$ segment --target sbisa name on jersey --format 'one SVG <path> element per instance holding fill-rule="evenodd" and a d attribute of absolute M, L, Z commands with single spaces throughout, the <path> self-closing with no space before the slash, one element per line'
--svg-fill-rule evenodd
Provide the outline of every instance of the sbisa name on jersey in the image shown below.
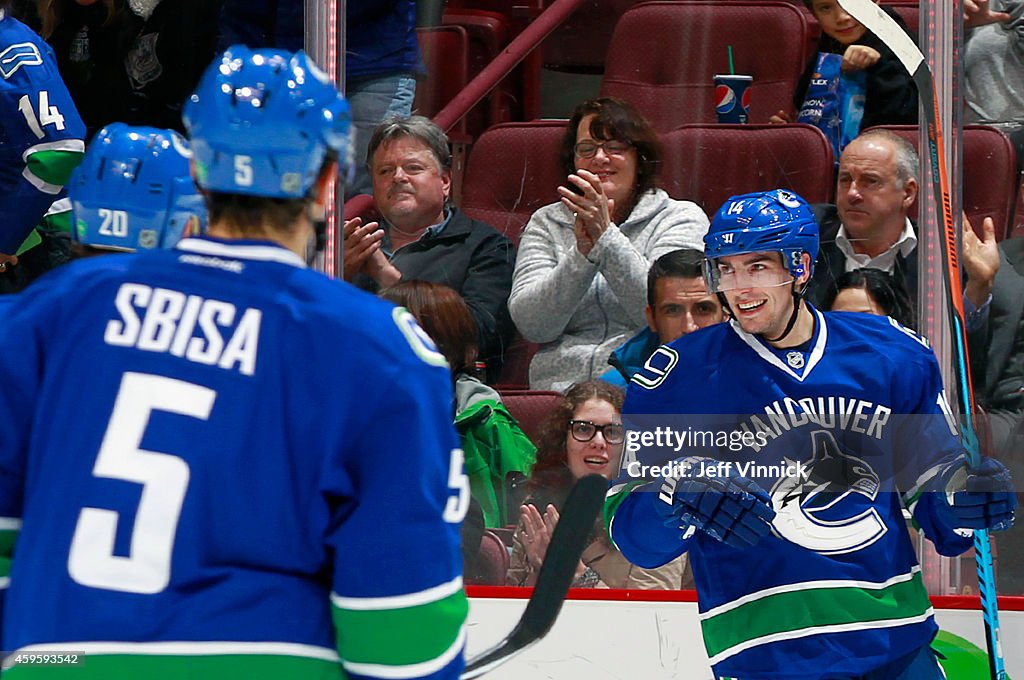
<path fill-rule="evenodd" d="M 120 318 L 108 320 L 103 339 L 108 345 L 133 348 L 144 351 L 166 353 L 194 362 L 229 370 L 236 370 L 245 375 L 254 375 L 262 317 L 261 310 L 246 307 L 240 314 L 234 303 L 186 294 L 180 291 L 134 283 L 121 284 L 115 299 L 115 307 Z"/>

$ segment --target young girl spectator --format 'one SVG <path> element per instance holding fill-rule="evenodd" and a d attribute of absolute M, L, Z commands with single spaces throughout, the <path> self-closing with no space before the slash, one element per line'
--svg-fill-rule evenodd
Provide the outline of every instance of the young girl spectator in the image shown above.
<path fill-rule="evenodd" d="M 529 497 L 521 509 L 519 524 L 514 534 L 512 555 L 508 578 L 509 585 L 534 585 L 559 516 L 559 511 L 576 479 L 589 474 L 600 474 L 610 479 L 617 475 L 625 436 L 621 413 L 624 396 L 620 389 L 601 380 L 592 380 L 572 386 L 547 419 L 542 431 L 536 465 L 527 486 Z M 656 569 L 644 569 L 629 562 L 612 544 L 604 527 L 603 519 L 599 518 L 592 531 L 592 538 L 582 555 L 573 587 L 679 589 L 682 585 L 685 556 Z"/>
<path fill-rule="evenodd" d="M 660 153 L 655 130 L 630 104 L 614 98 L 597 98 L 577 105 L 563 139 L 561 153 L 568 182 L 558 187 L 559 201 L 536 210 L 523 233 L 515 268 L 508 310 L 523 337 L 543 345 L 530 365 L 531 388 L 562 390 L 574 383 L 595 377 L 606 371 L 608 354 L 645 324 L 646 276 L 652 262 L 664 253 L 686 247 L 703 249 L 702 239 L 709 223 L 702 209 L 692 202 L 674 200 L 656 186 Z"/>

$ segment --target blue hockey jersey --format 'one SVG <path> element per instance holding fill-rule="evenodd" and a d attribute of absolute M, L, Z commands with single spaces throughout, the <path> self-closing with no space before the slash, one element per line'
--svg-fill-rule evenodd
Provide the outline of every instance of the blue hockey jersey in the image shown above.
<path fill-rule="evenodd" d="M 71 206 L 63 198 L 63 187 L 84 152 L 85 127 L 58 71 L 52 50 L 35 32 L 0 9 L 0 253 L 13 254 L 43 218 L 56 212 L 67 214 Z"/>
<path fill-rule="evenodd" d="M 450 412 L 452 386 L 444 359 L 407 312 L 308 269 L 297 255 L 268 242 L 183 239 L 175 250 L 91 258 L 52 272 L 6 306 L 0 334 L 0 550 L 0 623 L 9 666 L 21 655 L 60 650 L 86 654 L 74 678 L 342 678 L 381 678 L 457 678 L 461 670 L 467 603 L 462 586 L 458 529 L 469 492 Z M 4 670 L 4 680 L 36 677 L 31 663 Z"/>
<path fill-rule="evenodd" d="M 905 506 L 943 554 L 958 554 L 971 546 L 971 540 L 936 520 L 937 493 L 923 493 L 939 470 L 963 451 L 945 401 L 937 362 L 925 341 L 888 318 L 849 313 L 821 314 L 815 310 L 816 326 L 812 340 L 804 347 L 779 351 L 731 323 L 708 328 L 659 349 L 630 385 L 623 414 L 630 430 L 622 471 L 605 507 L 612 538 L 627 558 L 645 568 L 662 564 L 689 550 L 696 583 L 705 647 L 717 675 L 746 678 L 807 679 L 863 674 L 929 643 L 937 628 L 902 513 Z M 656 508 L 662 483 L 644 469 L 693 454 L 706 458 L 691 474 L 713 475 L 724 466 L 757 482 L 770 494 L 776 514 L 771 534 L 753 547 L 741 551 L 706 536 L 664 525 Z M 678 468 L 667 475 L 687 475 Z"/>

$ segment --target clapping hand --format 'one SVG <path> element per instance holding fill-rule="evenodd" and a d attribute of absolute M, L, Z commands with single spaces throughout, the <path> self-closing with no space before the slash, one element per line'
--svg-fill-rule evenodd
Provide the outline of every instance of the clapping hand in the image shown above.
<path fill-rule="evenodd" d="M 582 255 L 587 256 L 602 235 L 611 225 L 614 212 L 614 201 L 605 195 L 599 176 L 582 168 L 567 178 L 570 184 L 579 190 L 575 191 L 565 186 L 557 187 L 561 202 L 574 216 L 574 232 L 576 236 L 577 248 Z"/>

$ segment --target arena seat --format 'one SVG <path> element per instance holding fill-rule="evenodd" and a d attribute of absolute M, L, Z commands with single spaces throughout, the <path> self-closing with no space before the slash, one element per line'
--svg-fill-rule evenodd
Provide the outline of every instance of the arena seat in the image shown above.
<path fill-rule="evenodd" d="M 469 83 L 469 38 L 466 29 L 461 26 L 446 26 L 448 25 L 417 29 L 421 53 L 426 72 L 426 78 L 417 84 L 416 93 L 413 105 L 414 112 L 427 117 L 433 117 Z M 465 134 L 467 127 L 465 118 L 456 125 L 453 131 Z"/>
<path fill-rule="evenodd" d="M 833 154 L 829 142 L 818 128 L 804 124 L 770 125 L 691 124 L 660 136 L 664 154 L 661 185 L 673 198 L 695 201 L 711 217 L 731 195 L 776 188 L 790 188 L 810 203 L 830 202 L 834 191 Z"/>
<path fill-rule="evenodd" d="M 976 232 L 980 234 L 984 217 L 992 217 L 995 223 L 995 233 L 998 241 L 1008 237 L 1017 197 L 1018 183 L 1015 148 L 1006 135 L 996 128 L 983 125 L 966 125 L 963 129 L 962 157 L 963 161 L 962 205 Z M 919 126 L 903 126 L 878 126 L 898 134 L 908 140 L 918 149 Z M 918 205 L 916 201 L 909 211 L 911 215 L 917 215 Z M 930 191 L 928 187 L 920 186 L 918 191 Z"/>
<path fill-rule="evenodd" d="M 559 159 L 559 148 L 565 128 L 565 120 L 501 124 L 488 130 L 477 139 L 470 154 L 462 187 L 461 207 L 466 214 L 490 224 L 518 245 L 522 231 L 534 211 L 540 207 L 558 200 L 556 187 L 566 181 Z"/>
<path fill-rule="evenodd" d="M 561 393 L 555 391 L 537 390 L 511 390 L 501 389 L 500 393 L 503 403 L 509 412 L 519 423 L 521 430 L 539 447 L 539 437 L 544 421 L 562 397 Z"/>
<path fill-rule="evenodd" d="M 491 530 L 484 530 L 481 540 L 480 548 L 471 573 L 466 573 L 466 583 L 470 585 L 505 585 L 506 577 L 510 564 L 510 555 L 502 539 Z"/>
<path fill-rule="evenodd" d="M 732 49 L 735 73 L 752 75 L 750 117 L 751 122 L 765 122 L 780 109 L 794 114 L 792 99 L 806 62 L 805 48 L 809 27 L 806 15 L 791 3 L 769 0 L 707 2 L 699 0 L 657 1 L 639 3 L 626 11 L 616 25 L 606 59 L 601 94 L 619 97 L 634 104 L 660 132 L 668 131 L 688 123 L 716 123 L 714 74 L 729 73 L 729 45 Z"/>

